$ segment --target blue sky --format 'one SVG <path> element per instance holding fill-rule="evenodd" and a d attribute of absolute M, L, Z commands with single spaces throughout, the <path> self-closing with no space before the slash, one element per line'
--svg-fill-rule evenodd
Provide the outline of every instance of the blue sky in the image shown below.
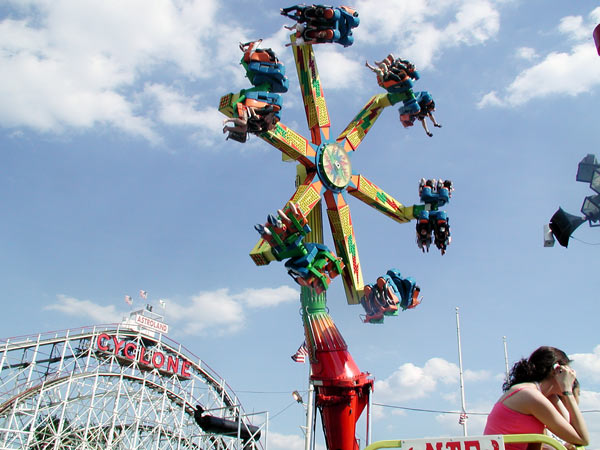
<path fill-rule="evenodd" d="M 237 43 L 262 38 L 287 65 L 291 88 L 284 96 L 283 123 L 308 137 L 291 50 L 286 48 L 289 20 L 279 15 L 279 1 L 121 1 L 6 0 L 0 4 L 0 174 L 0 284 L 3 288 L 2 337 L 118 321 L 130 310 L 122 298 L 131 294 L 142 307 L 138 289 L 147 289 L 151 303 L 165 298 L 170 335 L 198 355 L 227 380 L 250 411 L 282 412 L 270 422 L 271 448 L 301 448 L 302 407 L 292 404 L 291 391 L 306 389 L 307 367 L 289 359 L 303 340 L 297 287 L 279 263 L 257 268 L 247 255 L 258 238 L 253 226 L 284 205 L 294 191 L 295 165 L 282 162 L 279 152 L 254 136 L 245 144 L 224 140 L 217 105 L 221 95 L 247 87 Z M 583 388 L 582 410 L 600 409 L 600 340 L 598 336 L 598 273 L 595 267 L 600 233 L 584 224 L 576 231 L 568 249 L 542 246 L 542 228 L 559 206 L 575 215 L 590 189 L 574 180 L 578 162 L 588 153 L 599 154 L 600 59 L 593 46 L 592 31 L 600 19 L 600 3 L 592 1 L 384 0 L 354 2 L 361 18 L 353 46 L 324 45 L 314 48 L 335 136 L 340 132 L 371 96 L 382 91 L 363 62 L 381 59 L 390 52 L 413 61 L 422 75 L 414 90 L 429 90 L 436 102 L 436 117 L 443 126 L 430 139 L 419 126 L 403 129 L 394 108 L 385 110 L 352 159 L 352 166 L 406 205 L 417 203 L 419 178 L 451 178 L 456 189 L 447 210 L 454 239 L 446 254 L 422 254 L 415 244 L 414 224 L 400 225 L 350 197 L 349 202 L 366 283 L 393 267 L 418 279 L 424 303 L 378 326 L 360 323 L 360 306 L 347 306 L 340 279 L 335 280 L 328 293 L 328 306 L 359 367 L 376 378 L 375 402 L 393 406 L 444 411 L 460 410 L 454 307 L 460 307 L 467 411 L 487 413 L 500 393 L 505 363 L 502 336 L 507 337 L 510 364 L 542 345 L 555 345 L 571 355 Z M 374 410 L 373 436 L 376 440 L 462 434 L 456 415 L 379 407 Z M 600 413 L 584 413 L 592 434 L 591 448 L 600 449 Z M 481 434 L 486 417 L 470 414 L 469 433 Z M 327 226 L 326 243 L 333 247 Z"/>

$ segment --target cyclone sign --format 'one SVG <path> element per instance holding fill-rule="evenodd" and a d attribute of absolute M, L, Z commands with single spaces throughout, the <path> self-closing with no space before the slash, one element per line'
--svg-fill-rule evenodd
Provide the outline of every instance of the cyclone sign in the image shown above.
<path fill-rule="evenodd" d="M 104 352 L 109 352 L 117 356 L 136 363 L 141 368 L 155 368 L 162 372 L 173 374 L 187 379 L 191 376 L 189 370 L 192 362 L 175 355 L 168 355 L 160 351 L 147 348 L 132 340 L 120 339 L 116 336 L 103 333 L 97 336 L 96 345 L 97 349 Z"/>

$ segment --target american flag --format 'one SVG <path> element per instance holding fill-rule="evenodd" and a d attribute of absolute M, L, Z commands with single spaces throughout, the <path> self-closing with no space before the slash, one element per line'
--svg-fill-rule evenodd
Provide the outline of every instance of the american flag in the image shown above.
<path fill-rule="evenodd" d="M 467 413 L 461 413 L 459 419 L 459 423 L 460 425 L 464 425 L 466 422 L 468 418 L 469 417 L 465 414 Z"/>
<path fill-rule="evenodd" d="M 303 343 L 298 349 L 295 354 L 291 356 L 291 359 L 299 363 L 305 363 L 306 359 L 308 355 L 308 350 L 306 346 L 306 343 Z"/>
<path fill-rule="evenodd" d="M 144 290 L 140 290 L 139 293 L 140 297 L 144 299 L 147 299 L 147 292 Z"/>
<path fill-rule="evenodd" d="M 131 296 L 127 295 L 126 294 L 124 299 L 127 304 L 132 305 L 133 301 Z"/>

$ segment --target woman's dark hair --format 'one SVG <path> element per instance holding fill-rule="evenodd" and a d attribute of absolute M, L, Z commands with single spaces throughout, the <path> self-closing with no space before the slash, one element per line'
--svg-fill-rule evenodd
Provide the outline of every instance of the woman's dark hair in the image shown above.
<path fill-rule="evenodd" d="M 516 384 L 526 382 L 538 382 L 544 380 L 552 372 L 554 364 L 564 365 L 568 365 L 571 361 L 563 351 L 554 347 L 542 346 L 535 350 L 528 359 L 522 359 L 513 365 L 508 378 L 503 385 L 503 391 L 507 391 L 511 387 Z"/>

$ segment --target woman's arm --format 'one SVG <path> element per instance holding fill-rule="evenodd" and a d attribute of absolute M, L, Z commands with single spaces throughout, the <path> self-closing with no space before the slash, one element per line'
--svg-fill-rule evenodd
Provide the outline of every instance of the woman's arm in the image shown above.
<path fill-rule="evenodd" d="M 561 402 L 567 410 L 569 415 L 569 420 L 574 429 L 578 431 L 578 433 L 586 442 L 579 445 L 588 445 L 589 441 L 589 435 L 585 421 L 582 416 L 578 403 L 576 402 L 571 390 L 567 390 L 560 397 Z"/>
<path fill-rule="evenodd" d="M 561 400 L 569 414 L 569 420 L 566 419 L 549 399 L 539 392 L 535 392 L 530 398 L 526 413 L 532 414 L 548 428 L 554 434 L 567 442 L 580 446 L 585 446 L 589 444 L 589 433 L 578 406 L 572 395 L 561 396 Z"/>
<path fill-rule="evenodd" d="M 560 400 L 560 397 L 557 395 L 553 395 L 549 397 L 550 401 L 563 417 L 567 420 L 569 420 L 569 414 L 566 408 Z"/>

